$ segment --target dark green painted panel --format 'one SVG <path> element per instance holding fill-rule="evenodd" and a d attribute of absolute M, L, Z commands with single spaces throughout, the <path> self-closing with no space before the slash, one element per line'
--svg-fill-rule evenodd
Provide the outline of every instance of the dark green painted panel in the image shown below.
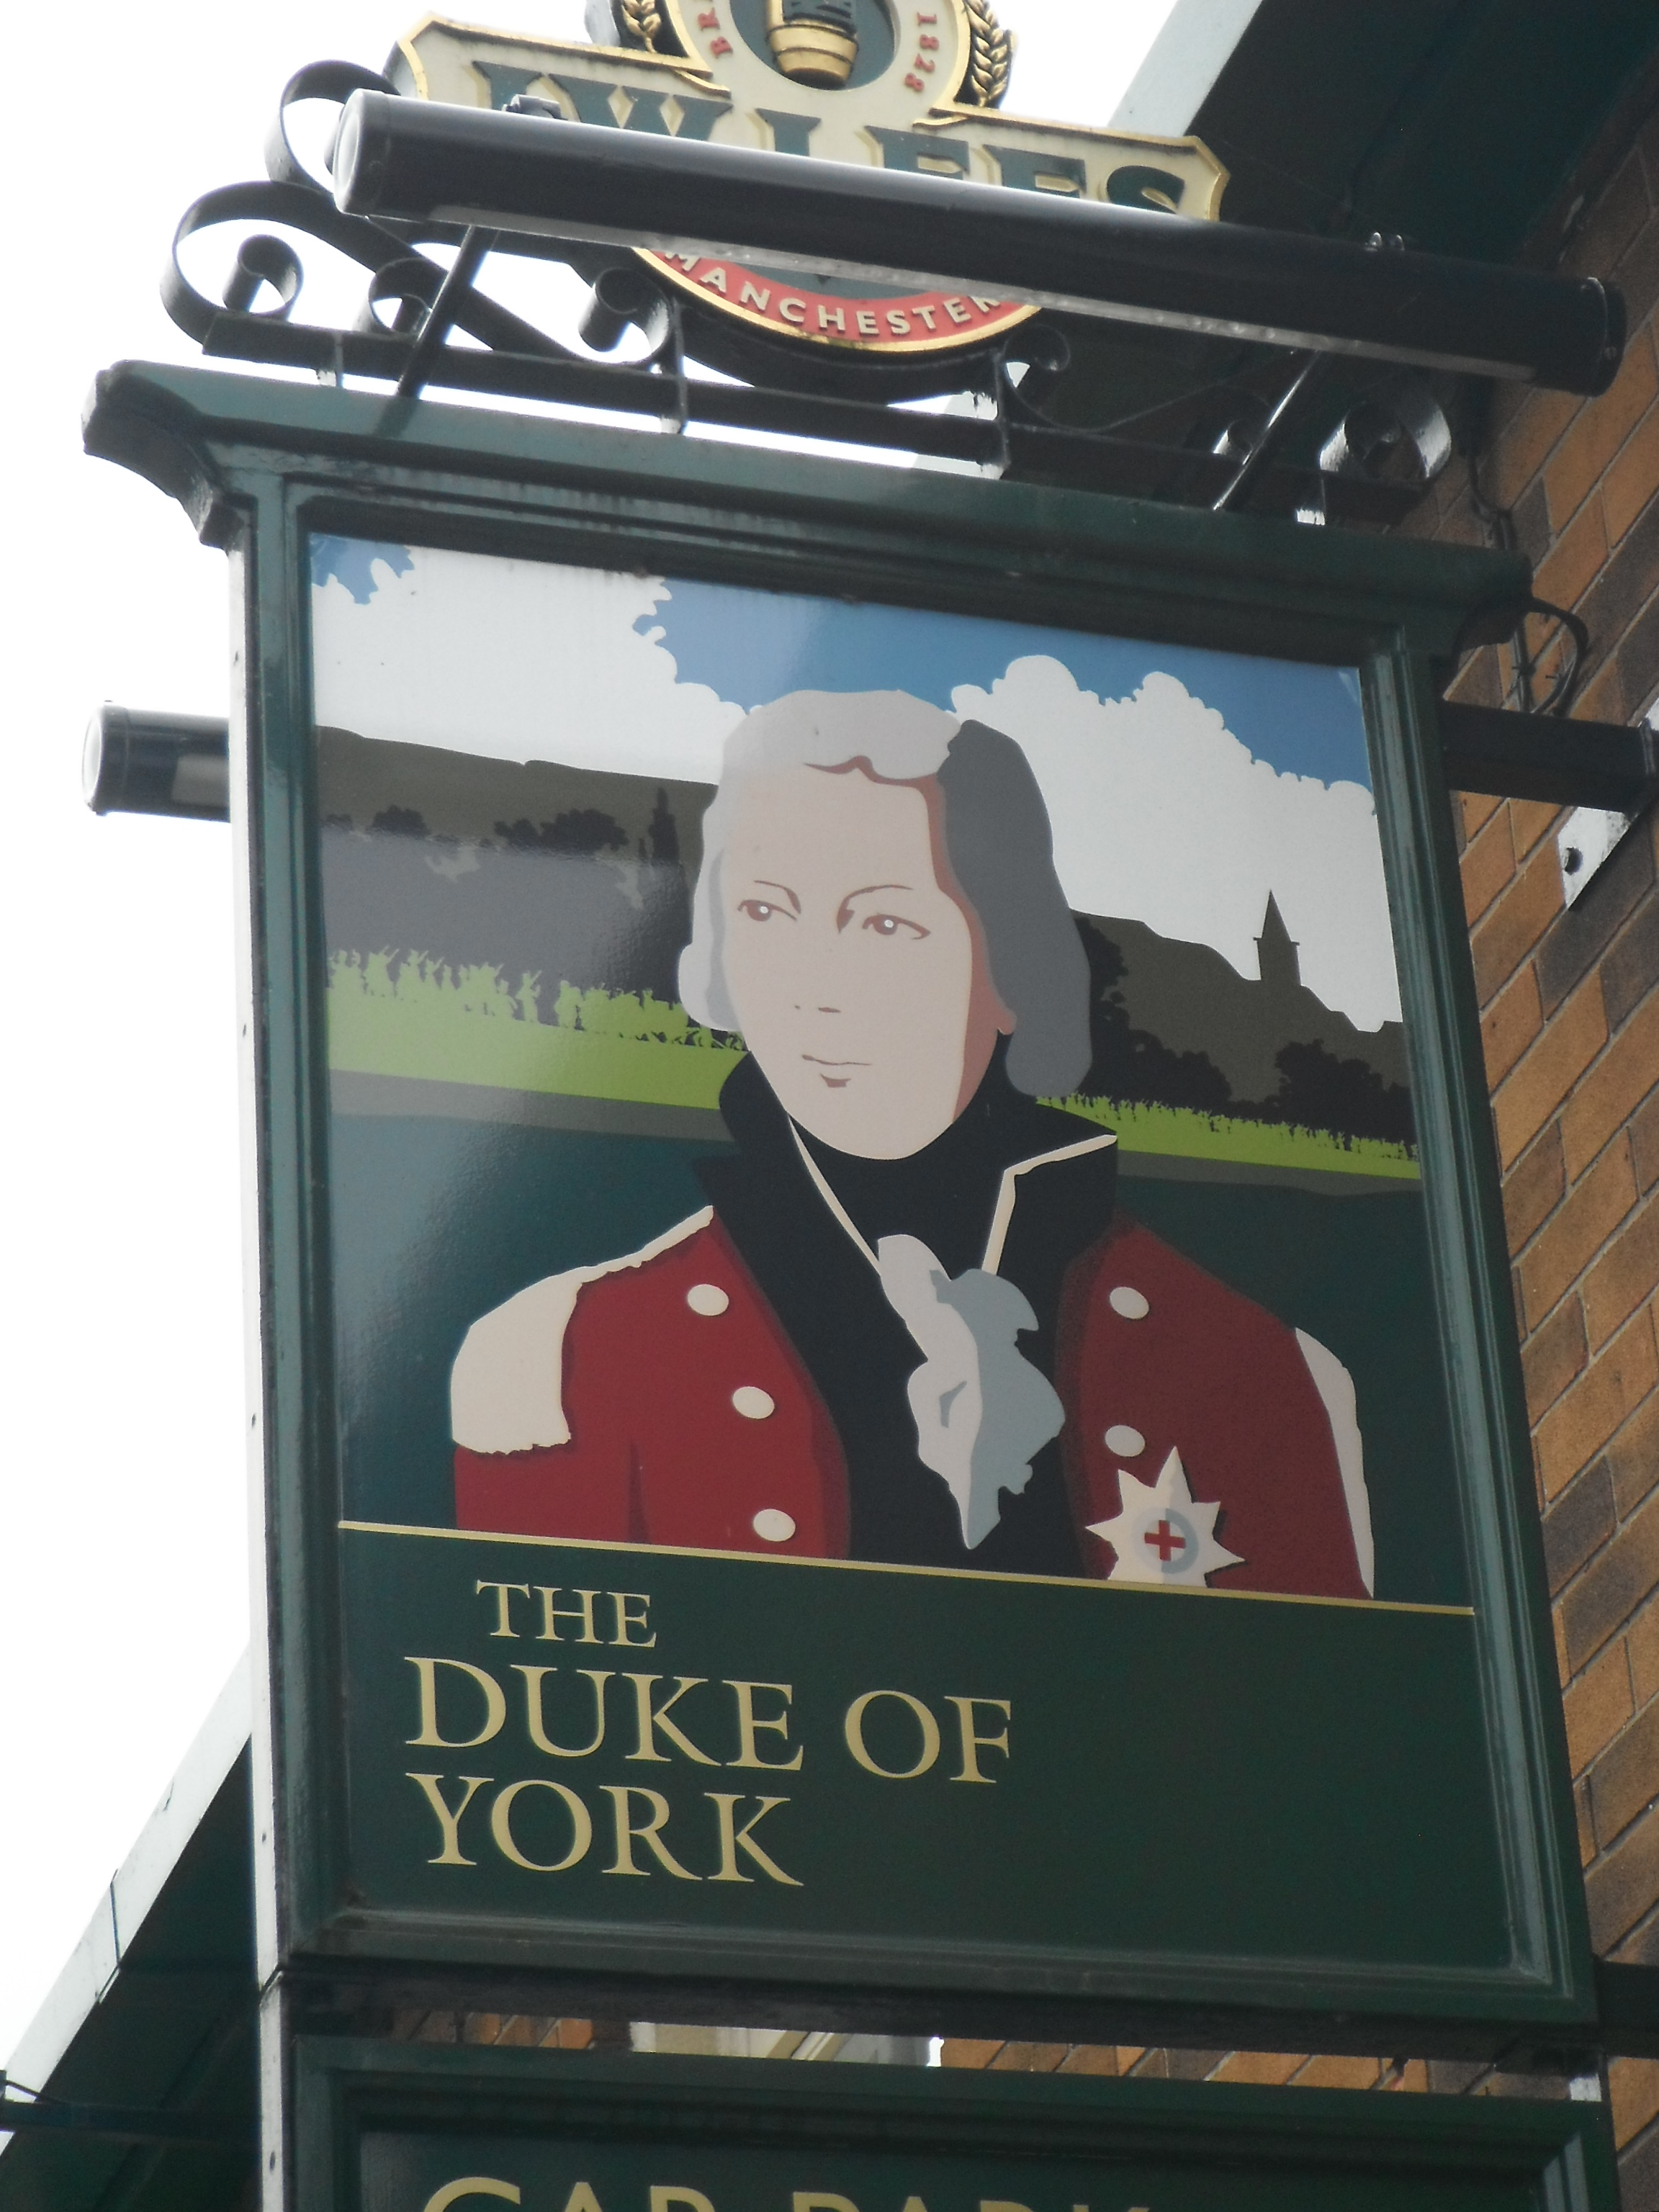
<path fill-rule="evenodd" d="M 344 1539 L 354 1893 L 368 1908 L 515 1918 L 531 1944 L 572 1921 L 891 1942 L 897 1963 L 949 1982 L 951 1944 L 1211 1960 L 1224 1954 L 1286 1966 L 1316 1959 L 1502 1969 L 1510 1948 L 1486 1774 L 1472 1624 L 1467 1615 L 471 1537 L 348 1532 Z M 492 1823 L 501 1790 L 529 1776 L 575 1790 L 593 1825 L 590 1848 L 567 1873 L 537 1874 L 509 1863 Z M 848 1750 L 845 1716 L 865 1692 L 900 1691 L 932 1713 L 939 1748 L 930 1770 L 908 1781 L 867 1772 Z M 614 1647 L 615 1607 L 600 1599 L 593 1646 L 567 1620 L 556 1648 L 539 1633 L 539 1600 L 509 1598 L 510 1638 L 500 1637 L 499 1601 L 478 1582 L 607 1591 L 648 1597 L 649 1647 Z M 549 1790 L 512 1800 L 508 1835 L 526 1856 L 550 1864 L 573 1851 L 573 1813 Z M 661 1838 L 690 1880 L 662 1866 L 642 1844 L 618 1849 L 612 1787 L 654 1789 L 671 1810 Z M 790 1730 L 755 1739 L 770 1774 L 742 1765 L 735 1680 L 788 1686 Z M 891 1698 L 870 1711 L 865 1743 L 878 1766 L 901 1771 L 927 1756 L 927 1723 Z M 549 1735 L 569 1746 L 594 1741 L 595 1690 L 578 1670 L 607 1670 L 605 1738 L 592 1757 L 548 1757 L 528 1735 L 526 1666 L 559 1668 L 543 1686 Z M 716 1792 L 741 1793 L 740 1824 L 765 1795 L 781 1799 L 754 1833 L 792 1887 L 720 1850 Z M 957 1697 L 1009 1705 L 1011 1751 L 978 1753 L 983 1783 L 966 1782 Z M 684 1676 L 698 1680 L 672 1715 L 707 1765 L 662 1735 L 646 1758 L 632 1674 L 659 1677 L 659 1701 Z M 422 1729 L 418 1657 L 466 1662 L 501 1685 L 504 1717 L 493 1735 L 483 1686 L 453 1666 L 435 1672 L 437 1733 L 456 1748 L 410 1746 Z M 440 1772 L 451 1810 L 480 1777 L 447 1853 L 441 1823 L 410 1771 Z M 1000 1735 L 1004 1719 L 988 1702 L 972 1715 L 977 1734 Z"/>
<path fill-rule="evenodd" d="M 1398 2173 L 1359 2171 L 1336 2157 L 1312 2170 L 1286 2172 L 1282 2161 L 1263 2157 L 1253 2170 L 1178 2151 L 1127 2150 L 1085 2160 L 1050 2159 L 1036 2167 L 1020 2156 L 910 2159 L 842 2148 L 686 2150 L 575 2140 L 550 2144 L 509 2136 L 459 2134 L 453 2140 L 377 2130 L 362 2138 L 362 2212 L 420 2212 L 439 2189 L 462 2176 L 489 2178 L 518 2188 L 526 2212 L 562 2212 L 577 2182 L 586 2181 L 603 2212 L 646 2212 L 653 2185 L 699 2192 L 717 2212 L 789 2212 L 797 2191 L 841 2199 L 821 2212 L 977 2212 L 981 2204 L 1018 2204 L 1020 2212 L 1074 2212 L 1079 2205 L 1144 2206 L 1155 2199 L 1158 2212 L 1328 2212 L 1335 2187 L 1347 2212 L 1394 2212 L 1403 2198 Z M 1519 2212 L 1540 2202 L 1528 2176 L 1489 2172 L 1470 2176 L 1413 2175 L 1410 2183 L 1413 2212 Z M 703 2212 L 695 2199 L 674 2198 L 675 2212 Z"/>
<path fill-rule="evenodd" d="M 248 1758 L 244 1751 L 198 1824 L 156 1898 L 135 1929 L 122 1929 L 118 1967 L 95 1996 L 84 1986 L 84 2015 L 46 2081 L 28 2080 L 52 2101 L 154 2112 L 173 2111 L 224 2126 L 230 2140 L 223 2143 L 135 2146 L 76 2128 L 19 2130 L 0 2145 L 0 2212 L 234 2212 L 254 2180 L 254 2125 L 258 2106 L 254 2038 L 257 1982 L 253 1958 Z M 69 2002 L 61 1981 L 53 2002 Z"/>
<path fill-rule="evenodd" d="M 445 2188 L 467 2179 L 536 2212 L 1612 2212 L 1617 2200 L 1606 2110 L 1573 2103 L 1231 2087 L 1218 2085 L 951 2072 L 910 2068 L 431 2049 L 301 2042 L 296 2054 L 302 2176 L 310 2212 L 429 2212 Z M 459 2199 L 463 2212 L 491 2200 L 482 2191 Z"/>
<path fill-rule="evenodd" d="M 1434 1603 L 1467 1603 L 1468 1588 L 1420 1190 L 1336 1198 L 1249 1185 L 1218 1186 L 1137 1178 L 1123 1187 L 1126 1208 L 1191 1257 L 1294 1326 L 1309 1329 L 1342 1360 L 1354 1379 L 1376 1553 L 1376 1593 L 1383 1598 Z"/>
<path fill-rule="evenodd" d="M 343 1492 L 345 1512 L 356 1517 L 453 1527 L 454 1515 L 448 1396 L 450 1367 L 470 1325 L 516 1291 L 545 1275 L 631 1250 L 707 1203 L 692 1167 L 715 1147 L 645 1139 L 555 1132 L 497 1122 L 339 1115 L 332 1121 L 331 1158 Z"/>

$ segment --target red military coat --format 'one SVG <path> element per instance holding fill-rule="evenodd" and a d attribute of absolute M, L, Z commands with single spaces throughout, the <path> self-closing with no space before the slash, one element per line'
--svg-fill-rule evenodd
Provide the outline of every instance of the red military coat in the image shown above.
<path fill-rule="evenodd" d="M 848 1553 L 848 1483 L 842 1443 L 818 1390 L 719 1219 L 705 1209 L 633 1255 L 536 1283 L 474 1326 L 456 1363 L 453 1394 L 458 1524 L 489 1531 L 836 1559 Z M 1370 1590 L 1370 1534 L 1351 1382 L 1333 1356 L 1123 1216 L 1072 1265 L 1062 1303 L 1054 1382 L 1066 1413 L 1060 1443 L 1073 1515 L 1087 1571 L 1099 1577 L 1363 1599 Z M 1146 1500 L 1173 1451 L 1198 1512 Z M 1208 1525 L 1235 1564 L 1202 1572 Z"/>

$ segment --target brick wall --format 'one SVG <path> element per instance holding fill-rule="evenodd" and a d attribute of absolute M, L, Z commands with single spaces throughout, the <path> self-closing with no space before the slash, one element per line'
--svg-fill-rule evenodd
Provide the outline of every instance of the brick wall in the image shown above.
<path fill-rule="evenodd" d="M 1218 2081 L 1256 2085 L 1421 2091 L 1430 2087 L 1428 2069 L 1421 2061 L 1388 2061 L 1350 2057 L 1104 2046 L 945 2039 L 940 2060 L 945 2067 L 1087 2074 L 1096 2075 Z"/>
<path fill-rule="evenodd" d="M 1593 1941 L 1602 1956 L 1659 1964 L 1659 1363 L 1655 1292 L 1659 1278 L 1659 833 L 1652 816 L 1638 825 L 1571 909 L 1565 908 L 1554 832 L 1564 817 L 1548 806 L 1465 796 L 1457 803 L 1463 882 L 1492 1099 Z M 1537 392 L 1500 396 L 1474 466 L 1455 463 L 1405 527 L 1408 533 L 1469 542 L 1510 539 L 1530 557 L 1540 596 L 1582 615 L 1591 641 L 1574 714 L 1616 722 L 1637 720 L 1659 696 L 1659 112 L 1612 151 L 1612 174 L 1590 201 L 1557 265 L 1616 281 L 1626 294 L 1632 333 L 1622 371 L 1608 392 L 1591 403 Z M 1659 2206 L 1659 2064 L 1620 2060 L 1610 2081 L 1627 2204 Z M 1512 652 L 1493 650 L 1467 668 L 1457 696 L 1519 705 L 1524 684 Z"/>
<path fill-rule="evenodd" d="M 447 2008 L 404 2008 L 393 2012 L 389 2023 L 374 2023 L 395 2041 L 515 2048 L 576 2050 L 627 2048 L 629 2041 L 626 2024 L 565 2019 L 550 2015 L 487 2013 Z M 367 2026 L 359 2032 L 374 2032 Z"/>

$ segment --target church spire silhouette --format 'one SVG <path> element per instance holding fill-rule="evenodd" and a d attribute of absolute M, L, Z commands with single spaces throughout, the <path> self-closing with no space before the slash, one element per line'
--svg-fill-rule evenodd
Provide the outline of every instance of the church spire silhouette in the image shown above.
<path fill-rule="evenodd" d="M 1269 892 L 1261 933 L 1256 939 L 1259 977 L 1262 984 L 1283 991 L 1301 986 L 1298 944 L 1290 935 L 1273 895 Z"/>

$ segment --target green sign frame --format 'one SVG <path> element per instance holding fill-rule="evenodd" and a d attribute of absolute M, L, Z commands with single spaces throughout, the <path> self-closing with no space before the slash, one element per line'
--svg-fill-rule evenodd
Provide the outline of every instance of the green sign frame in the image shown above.
<path fill-rule="evenodd" d="M 1331 2203 L 1371 2212 L 1616 2212 L 1614 2154 L 1605 2106 L 1577 2101 L 1433 2096 L 878 2067 L 401 2045 L 302 2037 L 295 2045 L 294 2198 L 313 2212 L 422 2212 L 517 2202 L 526 2212 L 927 2212 L 1024 2211 L 1321 2212 Z"/>
<path fill-rule="evenodd" d="M 298 1964 L 414 1987 L 526 1991 L 653 2015 L 823 2021 L 1302 2048 L 1575 2051 L 1594 2028 L 1595 2001 L 1484 1072 L 1435 714 L 1436 686 L 1470 617 L 1525 589 L 1518 557 L 1159 507 L 1062 490 L 775 454 L 198 371 L 126 365 L 100 378 L 86 424 L 88 448 L 149 477 L 230 556 L 237 674 L 230 773 L 251 958 L 246 1025 L 256 1157 L 261 1396 L 253 1420 L 264 1684 L 255 1747 L 261 1974 Z M 1097 1586 L 983 1576 L 912 1578 L 900 1619 L 890 1570 L 345 1524 L 340 1503 L 326 1042 L 308 599 L 310 536 L 329 534 L 844 597 L 1352 667 L 1360 673 L 1412 1060 L 1430 1260 L 1470 1603 L 1467 1607 L 1195 1604 L 1170 1593 L 1114 1592 L 1109 1632 Z M 649 1662 L 607 1651 L 606 1667 L 720 1681 L 738 1700 L 733 1766 L 787 1768 L 789 1743 L 814 1745 L 801 1785 L 799 1911 L 748 1845 L 765 1778 L 689 1776 L 710 1808 L 701 1886 L 626 1881 L 580 1905 L 499 1867 L 457 1889 L 469 1852 L 412 1848 L 413 1654 L 482 1665 L 503 1657 L 479 1591 L 540 1584 L 610 1593 L 600 1643 L 648 1645 Z M 1136 1910 L 1078 1886 L 1079 1833 L 1105 1867 L 1126 1864 L 1152 1796 L 1058 1798 L 1079 1771 L 1067 1684 L 1134 1658 L 1150 1683 L 1149 1737 L 1212 1727 L 1204 1758 L 1134 1775 L 1163 1807 Z M 854 1764 L 837 1752 L 860 1696 L 898 1689 L 962 1725 L 961 1761 L 940 1759 L 924 1794 L 895 1795 L 894 1753 Z M 953 1790 L 992 1760 L 998 1711 L 1014 1705 L 1032 1792 Z M 1248 1752 L 1266 1682 L 1276 1718 L 1268 1756 Z M 764 1698 L 789 1685 L 797 1736 Z"/>

